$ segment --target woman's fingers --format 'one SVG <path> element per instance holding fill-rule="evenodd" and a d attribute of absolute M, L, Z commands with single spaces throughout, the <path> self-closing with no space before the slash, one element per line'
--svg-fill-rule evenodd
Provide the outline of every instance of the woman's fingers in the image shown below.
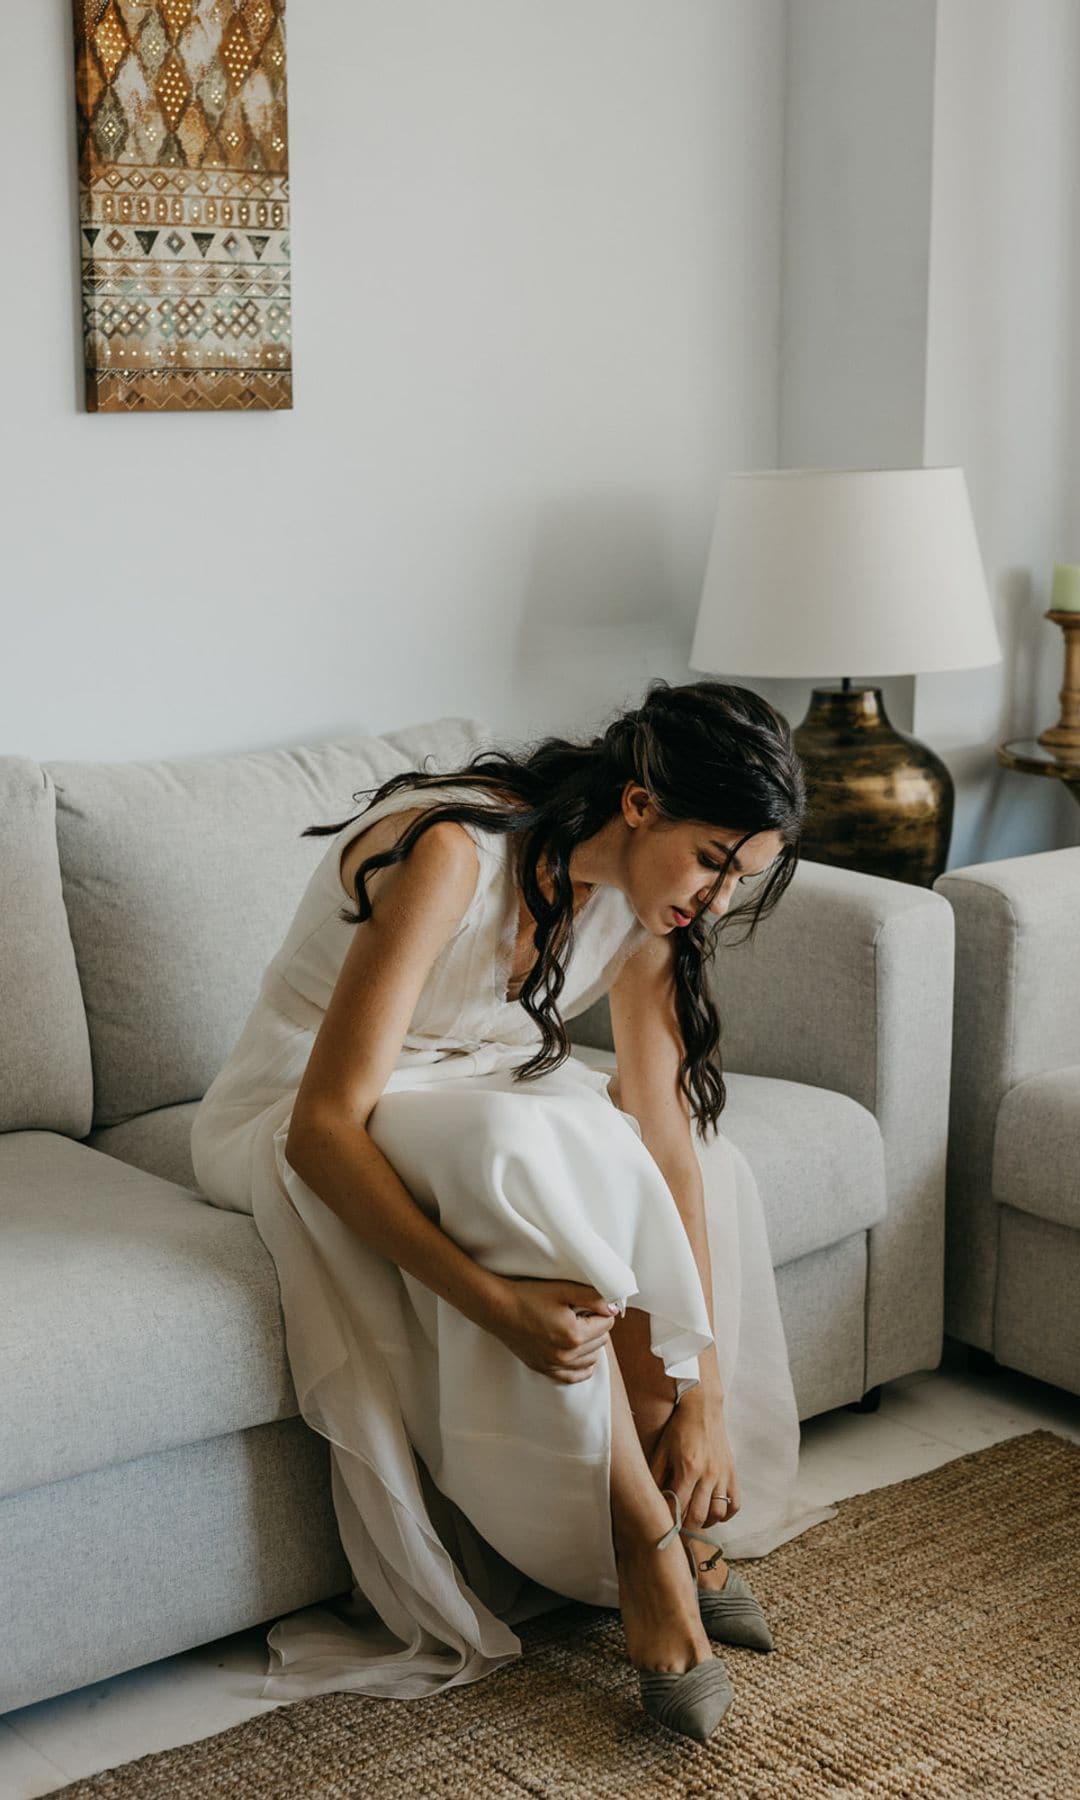
<path fill-rule="evenodd" d="M 610 1337 L 610 1326 L 602 1326 L 595 1330 L 591 1329 L 573 1345 L 568 1347 L 567 1352 L 570 1356 L 576 1356 L 583 1353 L 595 1355 L 599 1352 Z"/>
<path fill-rule="evenodd" d="M 570 1368 L 578 1367 L 585 1363 L 595 1363 L 603 1352 L 604 1339 L 593 1339 L 586 1343 L 558 1351 L 557 1361 L 560 1365 Z"/>
<path fill-rule="evenodd" d="M 596 1360 L 587 1364 L 570 1367 L 558 1366 L 545 1371 L 551 1378 L 563 1384 L 570 1384 L 591 1378 L 596 1368 Z"/>
<path fill-rule="evenodd" d="M 732 1476 L 722 1485 L 714 1489 L 710 1506 L 709 1523 L 724 1523 L 730 1520 L 739 1509 L 740 1502 L 736 1480 Z"/>
<path fill-rule="evenodd" d="M 613 1319 L 618 1316 L 618 1311 L 612 1311 L 612 1303 L 604 1299 L 596 1290 L 582 1284 L 566 1283 L 567 1302 L 575 1312 L 586 1315 L 597 1315 L 609 1319 Z"/>
<path fill-rule="evenodd" d="M 594 1350 L 600 1347 L 610 1337 L 613 1321 L 589 1317 L 588 1319 L 577 1318 L 572 1321 L 569 1335 L 571 1341 L 564 1345 L 570 1351 L 590 1347 Z"/>
<path fill-rule="evenodd" d="M 702 1529 L 709 1518 L 710 1506 L 713 1495 L 713 1481 L 702 1478 L 690 1485 L 688 1498 L 684 1502 L 684 1523 L 694 1529 Z"/>
<path fill-rule="evenodd" d="M 662 1452 L 658 1448 L 650 1462 L 650 1472 L 658 1487 L 666 1487 L 677 1493 L 681 1501 L 684 1525 L 696 1530 L 727 1522 L 739 1509 L 738 1485 L 733 1475 L 719 1482 L 714 1475 L 695 1476 L 692 1472 L 680 1473 L 668 1468 Z M 725 1503 L 723 1496 L 728 1494 L 729 1500 Z"/>

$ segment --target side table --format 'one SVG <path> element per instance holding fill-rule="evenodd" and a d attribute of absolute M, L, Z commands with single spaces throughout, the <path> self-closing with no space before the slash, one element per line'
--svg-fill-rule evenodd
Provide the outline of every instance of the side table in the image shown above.
<path fill-rule="evenodd" d="M 1080 760 L 1065 763 L 1054 756 L 1035 739 L 1009 741 L 998 746 L 997 760 L 1000 765 L 1027 774 L 1042 775 L 1063 781 L 1075 800 L 1080 804 Z"/>

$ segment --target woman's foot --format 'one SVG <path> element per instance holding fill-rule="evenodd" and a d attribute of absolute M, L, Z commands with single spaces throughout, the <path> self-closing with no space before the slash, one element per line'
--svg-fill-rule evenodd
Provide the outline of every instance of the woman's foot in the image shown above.
<path fill-rule="evenodd" d="M 637 1670 L 679 1674 L 713 1658 L 712 1646 L 701 1621 L 696 1592 L 683 1543 L 677 1533 L 663 1549 L 656 1547 L 666 1528 L 662 1516 L 654 1533 L 643 1540 L 616 1537 L 615 1544 L 620 1608 L 629 1660 Z M 667 1530 L 671 1524 L 670 1512 L 667 1518 Z"/>

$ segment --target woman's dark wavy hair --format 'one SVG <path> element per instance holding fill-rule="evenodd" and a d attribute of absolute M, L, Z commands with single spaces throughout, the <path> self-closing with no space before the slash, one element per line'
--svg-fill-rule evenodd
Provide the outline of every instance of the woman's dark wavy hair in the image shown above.
<path fill-rule="evenodd" d="M 706 975 L 720 932 L 741 919 L 750 921 L 742 944 L 776 905 L 795 873 L 806 806 L 804 773 L 786 720 L 753 690 L 709 680 L 677 686 L 655 679 L 640 707 L 621 712 L 602 734 L 582 743 L 551 736 L 519 752 L 486 748 L 456 773 L 402 772 L 373 790 L 359 790 L 353 799 L 369 796 L 364 811 L 400 789 L 448 786 L 476 789 L 481 798 L 433 804 L 414 820 L 392 849 L 367 857 L 356 873 L 356 914 L 342 908 L 341 918 L 354 925 L 372 917 L 366 882 L 374 871 L 403 861 L 426 830 L 447 819 L 514 838 L 515 873 L 535 923 L 536 961 L 524 980 L 517 999 L 541 1031 L 541 1048 L 513 1073 L 522 1082 L 555 1069 L 570 1055 L 570 1043 L 557 1007 L 574 938 L 571 853 L 618 814 L 627 782 L 643 786 L 666 822 L 695 821 L 741 834 L 721 861 L 707 901 L 690 925 L 677 933 L 674 950 L 675 1008 L 684 1045 L 679 1081 L 702 1138 L 716 1126 L 727 1099 L 719 1053 L 720 1023 Z M 706 911 L 744 842 L 770 830 L 780 836 L 783 848 L 749 900 L 713 921 Z M 353 820 L 308 828 L 303 836 L 337 835 Z M 542 861 L 554 886 L 547 900 L 536 874 Z"/>

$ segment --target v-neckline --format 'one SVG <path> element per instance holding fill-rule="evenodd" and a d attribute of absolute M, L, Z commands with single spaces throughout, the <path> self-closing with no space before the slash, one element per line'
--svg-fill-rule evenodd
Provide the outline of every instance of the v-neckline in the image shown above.
<path fill-rule="evenodd" d="M 517 941 L 520 910 L 520 902 L 514 868 L 514 857 L 508 853 L 506 860 L 507 884 L 511 892 L 512 907 L 509 924 L 505 926 L 498 943 L 496 961 L 496 992 L 501 1005 L 506 1007 L 519 1005 L 522 988 L 536 965 L 536 956 L 521 977 L 516 994 L 511 997 L 507 991 L 512 974 L 513 957 Z M 593 907 L 604 890 L 602 883 L 596 883 L 583 905 L 574 913 L 575 936 L 582 919 Z M 507 851 L 511 849 L 511 839 L 505 839 Z"/>

